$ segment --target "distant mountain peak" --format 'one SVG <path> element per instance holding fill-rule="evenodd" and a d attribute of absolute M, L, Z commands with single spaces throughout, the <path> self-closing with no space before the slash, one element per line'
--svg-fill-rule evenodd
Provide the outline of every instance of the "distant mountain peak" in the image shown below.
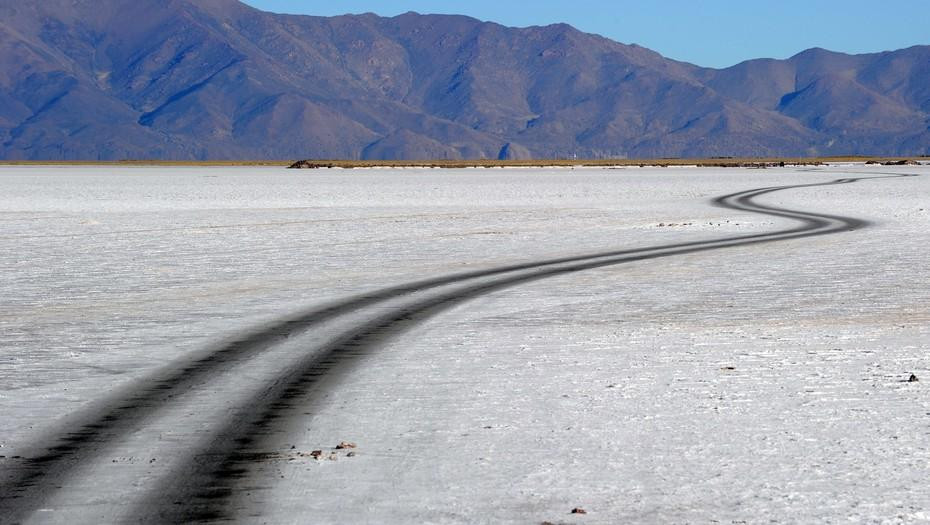
<path fill-rule="evenodd" d="M 323 17 L 266 13 L 234 0 L 0 0 L 0 156 L 7 159 L 232 158 L 463 158 L 746 156 L 831 154 L 930 154 L 930 46 L 918 46 L 891 52 L 852 56 L 814 47 L 785 60 L 754 59 L 719 71 L 671 60 L 637 44 L 626 45 L 561 24 L 514 29 L 460 15 L 422 15 L 412 11 L 388 19 L 372 14 Z"/>

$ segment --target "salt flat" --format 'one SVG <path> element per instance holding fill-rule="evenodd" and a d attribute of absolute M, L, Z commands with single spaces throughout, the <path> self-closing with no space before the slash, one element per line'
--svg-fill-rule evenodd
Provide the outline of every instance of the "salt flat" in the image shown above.
<path fill-rule="evenodd" d="M 853 232 L 645 260 L 551 277 L 483 294 L 388 337 L 350 373 L 326 385 L 302 417 L 291 417 L 235 499 L 236 519 L 276 522 L 695 522 L 930 521 L 930 492 L 923 481 L 930 459 L 930 365 L 930 270 L 925 261 L 930 238 L 930 168 L 849 165 L 808 170 L 659 168 L 621 169 L 334 170 L 298 172 L 269 168 L 0 168 L 0 432 L 2 462 L 44 439 L 58 420 L 192 352 L 299 310 L 354 294 L 432 276 L 571 255 L 711 239 L 787 228 L 795 221 L 711 207 L 709 198 L 746 189 L 905 173 L 923 175 L 783 191 L 758 198 L 766 205 L 864 218 L 873 225 Z M 63 522 L 79 511 L 106 515 L 125 500 L 107 494 L 104 486 L 89 505 L 88 489 L 68 491 L 32 519 Z M 344 439 L 358 445 L 353 458 L 339 451 L 334 461 L 311 459 L 300 453 L 331 448 Z M 149 459 L 114 455 L 114 460 L 143 463 Z"/>

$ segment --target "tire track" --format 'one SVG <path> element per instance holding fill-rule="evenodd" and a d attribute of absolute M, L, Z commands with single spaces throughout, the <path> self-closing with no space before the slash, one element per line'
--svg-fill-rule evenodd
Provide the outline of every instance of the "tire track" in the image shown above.
<path fill-rule="evenodd" d="M 778 191 L 853 183 L 861 180 L 908 176 L 912 174 L 875 174 L 883 176 L 838 179 L 830 182 L 760 188 L 717 197 L 711 203 L 724 208 L 798 220 L 798 227 L 772 232 L 559 258 L 462 273 L 390 287 L 294 315 L 218 347 L 214 347 L 125 388 L 70 419 L 22 461 L 7 464 L 0 488 L 0 521 L 17 522 L 28 517 L 81 466 L 99 459 L 107 447 L 137 430 L 172 404 L 172 400 L 210 379 L 233 369 L 295 334 L 306 332 L 321 323 L 404 296 L 415 296 L 408 304 L 348 329 L 306 355 L 299 365 L 254 395 L 189 451 L 186 461 L 164 478 L 163 484 L 148 491 L 152 496 L 140 502 L 135 513 L 141 521 L 182 521 L 228 518 L 229 498 L 235 494 L 235 482 L 248 474 L 247 464 L 260 456 L 261 437 L 268 435 L 289 411 L 312 400 L 307 395 L 319 387 L 320 380 L 335 381 L 375 347 L 376 343 L 465 300 L 497 290 L 553 276 L 630 262 L 711 250 L 829 234 L 862 228 L 869 223 L 855 218 L 797 211 L 756 204 L 753 198 Z M 421 300 L 416 296 L 435 293 Z"/>

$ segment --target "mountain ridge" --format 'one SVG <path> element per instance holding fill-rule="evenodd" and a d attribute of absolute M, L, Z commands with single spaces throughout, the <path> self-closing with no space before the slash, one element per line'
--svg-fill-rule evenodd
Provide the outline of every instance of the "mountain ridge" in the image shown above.
<path fill-rule="evenodd" d="M 410 12 L 386 19 L 373 14 L 320 17 L 266 13 L 234 0 L 49 0 L 40 4 L 0 1 L 0 158 L 57 160 L 145 158 L 187 160 L 321 158 L 362 159 L 624 157 L 801 156 L 846 154 L 913 155 L 930 153 L 930 46 L 916 46 L 891 52 L 851 55 L 814 48 L 784 60 L 754 59 L 719 70 L 671 60 L 641 46 L 623 44 L 561 24 L 513 28 L 458 15 L 422 15 Z"/>

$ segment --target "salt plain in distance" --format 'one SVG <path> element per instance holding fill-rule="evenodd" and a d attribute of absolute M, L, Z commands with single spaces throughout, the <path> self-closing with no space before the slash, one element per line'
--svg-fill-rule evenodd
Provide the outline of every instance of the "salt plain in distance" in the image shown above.
<path fill-rule="evenodd" d="M 876 224 L 861 231 L 626 264 L 539 281 L 472 300 L 387 342 L 281 444 L 281 451 L 323 448 L 347 439 L 360 445 L 355 459 L 335 462 L 280 461 L 268 465 L 281 482 L 252 496 L 263 517 L 275 522 L 311 515 L 319 522 L 508 522 L 582 520 L 587 522 L 786 521 L 917 521 L 929 519 L 930 494 L 922 481 L 929 461 L 930 403 L 924 384 L 903 382 L 912 373 L 929 377 L 926 353 L 930 342 L 930 273 L 925 261 L 930 219 L 927 176 L 785 192 L 759 199 L 767 204 L 867 218 Z M 41 435 L 46 425 L 118 385 L 217 339 L 324 300 L 427 276 L 544 258 L 775 230 L 791 222 L 710 207 L 708 198 L 742 189 L 829 180 L 873 172 L 930 174 L 929 168 L 832 167 L 813 171 L 728 169 L 376 170 L 288 172 L 272 168 L 3 168 L 0 172 L 0 266 L 7 278 L 0 290 L 0 442 L 6 455 Z M 577 505 L 589 510 L 583 518 L 566 514 Z"/>

